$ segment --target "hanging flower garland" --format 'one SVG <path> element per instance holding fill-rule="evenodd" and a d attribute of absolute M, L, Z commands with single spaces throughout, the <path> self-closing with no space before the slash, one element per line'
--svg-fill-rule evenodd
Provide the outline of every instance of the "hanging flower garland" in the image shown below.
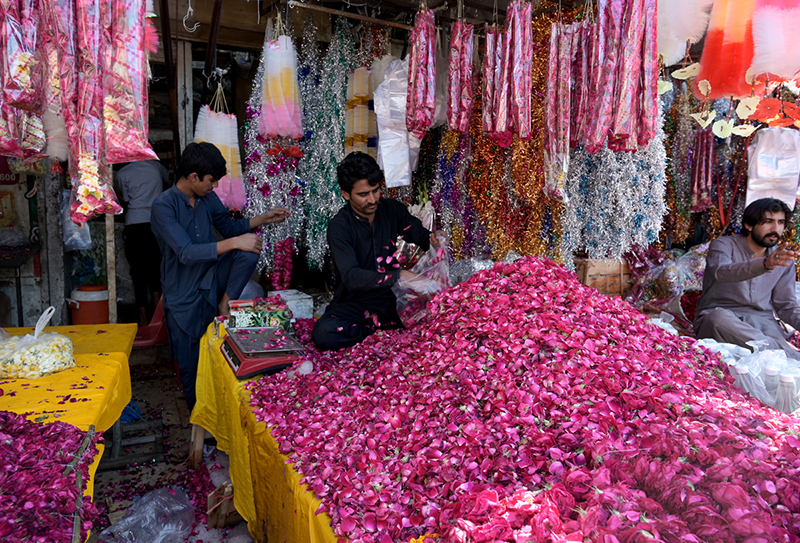
<path fill-rule="evenodd" d="M 691 215 L 689 211 L 689 205 L 691 193 L 691 175 L 692 147 L 695 124 L 690 114 L 696 108 L 694 98 L 687 85 L 682 84 L 669 111 L 667 123 L 670 135 L 667 143 L 669 156 L 668 167 L 668 176 L 669 180 L 666 196 L 669 213 L 663 232 L 670 234 L 673 243 L 679 244 L 685 241 L 691 234 Z"/>
<path fill-rule="evenodd" d="M 344 158 L 346 93 L 348 75 L 354 68 L 354 47 L 352 37 L 345 21 L 340 17 L 337 22 L 335 32 L 321 68 L 319 90 L 321 100 L 316 115 L 307 127 L 311 132 L 305 148 L 307 165 L 301 172 L 303 181 L 307 183 L 306 211 L 308 218 L 307 238 L 309 267 L 321 269 L 328 249 L 326 237 L 328 223 L 344 203 L 340 195 L 336 175 L 336 166 Z"/>
<path fill-rule="evenodd" d="M 244 127 L 245 153 L 245 184 L 248 198 L 244 214 L 248 217 L 254 217 L 277 207 L 289 208 L 292 213 L 286 221 L 262 229 L 260 233 L 266 241 L 257 266 L 257 270 L 274 270 L 277 244 L 289 239 L 293 242 L 302 230 L 304 219 L 303 192 L 295 173 L 303 153 L 291 137 L 266 137 L 260 133 L 261 118 L 264 113 L 264 88 L 268 59 L 266 53 L 273 41 L 272 25 L 268 24 L 263 51 L 247 108 L 247 120 Z M 271 100 L 279 100 L 274 92 Z"/>

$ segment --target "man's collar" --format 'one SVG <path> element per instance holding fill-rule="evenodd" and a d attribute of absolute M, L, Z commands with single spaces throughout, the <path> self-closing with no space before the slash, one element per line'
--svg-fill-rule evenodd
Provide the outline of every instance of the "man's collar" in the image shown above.
<path fill-rule="evenodd" d="M 171 188 L 187 206 L 190 206 L 189 199 L 190 197 L 181 191 L 177 186 L 177 184 L 173 184 Z"/>

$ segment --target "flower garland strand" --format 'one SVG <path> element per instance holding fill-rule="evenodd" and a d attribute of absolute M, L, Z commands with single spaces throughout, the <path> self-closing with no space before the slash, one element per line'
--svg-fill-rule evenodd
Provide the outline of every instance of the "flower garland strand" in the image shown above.
<path fill-rule="evenodd" d="M 334 34 L 320 71 L 319 95 L 324 98 L 309 125 L 310 135 L 305 148 L 308 162 L 300 173 L 302 180 L 307 183 L 306 212 L 308 219 L 307 228 L 308 262 L 311 269 L 321 269 L 328 250 L 326 235 L 329 221 L 343 205 L 336 178 L 336 166 L 344 158 L 346 93 L 348 76 L 354 69 L 354 46 L 352 36 L 343 18 L 338 18 Z"/>

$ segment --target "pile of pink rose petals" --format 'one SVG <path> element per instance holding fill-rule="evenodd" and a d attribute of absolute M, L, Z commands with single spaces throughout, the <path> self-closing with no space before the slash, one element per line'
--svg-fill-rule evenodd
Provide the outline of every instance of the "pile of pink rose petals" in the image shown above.
<path fill-rule="evenodd" d="M 737 389 L 716 356 L 695 346 L 694 340 L 663 332 L 627 303 L 580 285 L 574 274 L 545 259 L 523 258 L 512 264 L 499 264 L 438 295 L 428 304 L 429 316 L 412 330 L 379 331 L 361 344 L 341 352 L 310 352 L 315 371 L 305 376 L 282 373 L 251 382 L 252 408 L 321 503 L 336 535 L 355 541 L 404 541 L 435 533 L 441 541 L 626 542 L 800 542 L 800 421 L 760 404 Z"/>
<path fill-rule="evenodd" d="M 5 541 L 39 541 L 72 542 L 74 514 L 81 515 L 81 541 L 85 540 L 98 516 L 97 508 L 88 496 L 83 496 L 79 512 L 75 502 L 86 488 L 89 466 L 97 453 L 96 444 L 100 436 L 94 437 L 75 469 L 64 475 L 65 469 L 79 450 L 86 434 L 78 428 L 62 422 L 43 424 L 29 421 L 23 416 L 0 410 L 0 538 Z M 83 475 L 80 493 L 76 484 L 76 470 Z"/>

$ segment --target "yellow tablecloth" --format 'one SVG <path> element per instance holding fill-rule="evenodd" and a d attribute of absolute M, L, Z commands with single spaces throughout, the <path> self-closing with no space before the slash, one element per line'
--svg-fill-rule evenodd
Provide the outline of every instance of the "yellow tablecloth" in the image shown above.
<path fill-rule="evenodd" d="M 201 426 L 215 436 L 218 448 L 230 455 L 230 474 L 234 487 L 234 503 L 238 512 L 247 520 L 250 532 L 257 541 L 290 541 L 296 543 L 335 543 L 337 539 L 330 526 L 330 517 L 326 514 L 315 515 L 320 503 L 306 487 L 298 483 L 301 477 L 288 463 L 288 457 L 279 453 L 277 445 L 264 424 L 256 420 L 249 405 L 250 395 L 245 388 L 246 381 L 238 381 L 219 350 L 224 334 L 224 326 L 217 338 L 212 323 L 201 341 L 196 388 L 198 400 L 191 417 L 191 423 Z"/>
<path fill-rule="evenodd" d="M 93 423 L 96 433 L 102 433 L 112 427 L 131 398 L 131 385 L 128 361 L 137 329 L 135 324 L 108 324 L 62 327 L 49 327 L 44 330 L 61 333 L 72 339 L 76 364 L 75 368 L 37 379 L 22 379 L 0 380 L 0 387 L 3 391 L 0 401 L 0 410 L 24 414 L 30 420 L 37 420 L 43 423 L 60 421 L 71 424 L 86 432 Z M 98 454 L 90 467 L 90 480 L 86 482 L 86 495 L 93 495 L 93 478 L 103 450 L 100 444 Z M 12 328 L 6 330 L 13 335 L 23 335 L 31 332 L 33 328 Z"/>

